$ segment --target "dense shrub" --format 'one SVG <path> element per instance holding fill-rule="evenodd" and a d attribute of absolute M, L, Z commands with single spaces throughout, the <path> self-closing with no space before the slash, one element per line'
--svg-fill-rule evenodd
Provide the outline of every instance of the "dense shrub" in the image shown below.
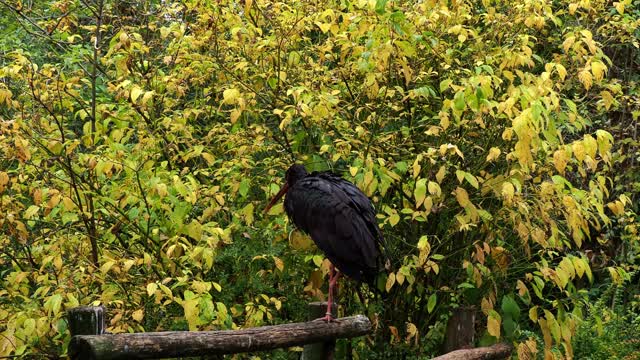
<path fill-rule="evenodd" d="M 45 354 L 52 357 L 64 355 L 69 336 L 62 314 L 66 308 L 99 302 L 110 308 L 110 332 L 176 329 L 226 329 L 305 319 L 305 302 L 324 296 L 328 263 L 305 236 L 293 231 L 280 205 L 266 215 L 260 211 L 282 182 L 283 171 L 295 160 L 314 170 L 333 169 L 358 185 L 373 199 L 393 262 L 393 272 L 381 275 L 379 286 L 386 298 L 366 294 L 362 305 L 353 285 L 342 286 L 344 312 L 365 312 L 374 320 L 376 335 L 341 344 L 341 350 L 365 357 L 424 356 L 439 353 L 447 319 L 460 306 L 476 306 L 481 344 L 513 340 L 519 356 L 570 357 L 590 288 L 628 281 L 640 254 L 636 220 L 638 189 L 638 3 L 593 1 L 333 1 L 297 2 L 245 1 L 121 2 L 60 0 L 32 2 L 0 1 L 0 22 L 7 31 L 1 38 L 0 91 L 0 356 Z"/>

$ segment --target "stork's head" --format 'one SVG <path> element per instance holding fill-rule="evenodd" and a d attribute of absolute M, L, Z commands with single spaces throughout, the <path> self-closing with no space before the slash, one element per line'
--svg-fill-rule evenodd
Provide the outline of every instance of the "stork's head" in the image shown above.
<path fill-rule="evenodd" d="M 308 175 L 308 173 L 303 165 L 295 164 L 294 163 L 287 171 L 285 177 L 287 186 L 292 186 L 299 180 L 303 178 Z"/>
<path fill-rule="evenodd" d="M 308 173 L 303 165 L 295 164 L 290 166 L 286 173 L 285 178 L 285 182 L 280 190 L 271 201 L 265 209 L 264 212 L 268 212 L 273 205 L 287 192 L 290 187 L 294 185 L 297 181 L 303 178 L 308 175 Z"/>

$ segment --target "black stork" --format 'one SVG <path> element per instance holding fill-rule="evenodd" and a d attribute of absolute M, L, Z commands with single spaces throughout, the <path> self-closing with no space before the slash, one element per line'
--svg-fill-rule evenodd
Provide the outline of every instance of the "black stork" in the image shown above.
<path fill-rule="evenodd" d="M 365 282 L 372 286 L 380 269 L 384 240 L 377 224 L 375 211 L 369 198 L 350 182 L 331 172 L 318 172 L 308 173 L 304 166 L 295 164 L 287 170 L 285 184 L 265 209 L 265 213 L 286 193 L 284 204 L 285 211 L 297 228 L 308 234 L 330 261 L 328 305 L 326 315 L 320 320 L 332 321 L 331 309 L 336 282 L 341 273 L 359 282 Z"/>

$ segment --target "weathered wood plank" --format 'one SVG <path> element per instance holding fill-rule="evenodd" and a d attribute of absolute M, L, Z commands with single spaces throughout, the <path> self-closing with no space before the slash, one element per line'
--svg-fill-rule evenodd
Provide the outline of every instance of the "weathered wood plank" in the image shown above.
<path fill-rule="evenodd" d="M 510 345 L 504 343 L 500 343 L 488 347 L 484 347 L 469 349 L 463 349 L 450 352 L 432 359 L 433 360 L 500 360 L 507 359 L 511 356 L 512 348 Z"/>
<path fill-rule="evenodd" d="M 471 306 L 469 307 L 461 307 L 453 310 L 453 315 L 448 321 L 443 352 L 448 353 L 460 349 L 472 348 L 475 341 L 475 328 L 476 312 L 475 307 Z"/>
<path fill-rule="evenodd" d="M 268 350 L 328 341 L 337 338 L 347 338 L 361 336 L 370 332 L 372 327 L 368 317 L 361 315 L 351 317 L 341 318 L 337 322 L 328 324 L 322 321 L 313 321 L 260 327 L 238 330 L 195 332 L 181 331 L 125 334 L 85 335 L 73 336 L 69 346 L 69 356 L 73 359 L 113 360 L 120 359 L 144 359 L 225 354 Z"/>
<path fill-rule="evenodd" d="M 105 333 L 105 309 L 101 306 L 83 306 L 81 307 L 76 307 L 68 310 L 67 317 L 69 328 L 72 336 L 75 335 L 99 335 Z"/>

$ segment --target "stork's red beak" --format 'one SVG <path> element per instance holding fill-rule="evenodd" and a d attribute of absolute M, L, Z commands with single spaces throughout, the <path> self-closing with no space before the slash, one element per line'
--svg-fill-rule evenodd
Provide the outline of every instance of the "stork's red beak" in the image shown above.
<path fill-rule="evenodd" d="M 280 190 L 270 202 L 266 208 L 264 209 L 264 213 L 267 213 L 276 202 L 281 199 L 283 195 L 287 192 L 289 188 L 289 184 L 286 182 Z"/>

